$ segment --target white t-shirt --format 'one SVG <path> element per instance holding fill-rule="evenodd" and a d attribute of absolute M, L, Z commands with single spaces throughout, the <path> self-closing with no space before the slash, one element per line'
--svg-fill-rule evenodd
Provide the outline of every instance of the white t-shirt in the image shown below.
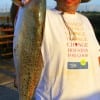
<path fill-rule="evenodd" d="M 68 25 L 71 29 L 71 30 L 66 27 L 62 19 L 60 11 L 52 10 L 47 10 L 46 13 L 46 20 L 43 41 L 41 49 L 43 57 L 44 62 L 44 66 L 41 77 L 40 81 L 36 90 L 36 95 L 35 93 L 36 100 L 100 100 L 100 69 L 98 60 L 99 52 L 99 45 L 97 41 L 93 30 L 91 26 L 91 25 L 86 17 L 78 13 L 72 14 L 64 13 L 64 15 L 63 16 Z M 71 36 L 76 38 L 71 40 Z M 72 29 L 73 33 L 71 32 L 70 32 Z"/>

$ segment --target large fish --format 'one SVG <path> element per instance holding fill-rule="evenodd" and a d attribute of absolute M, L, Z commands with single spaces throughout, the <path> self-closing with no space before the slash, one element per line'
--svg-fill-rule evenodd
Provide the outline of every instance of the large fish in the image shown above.
<path fill-rule="evenodd" d="M 19 8 L 18 17 L 15 27 L 13 45 L 14 61 L 16 69 L 17 78 L 18 84 L 19 96 L 19 100 L 31 100 L 34 93 L 37 85 L 39 81 L 43 65 L 43 63 L 41 51 L 41 45 L 43 37 L 43 31 L 45 19 L 46 1 L 44 0 L 31 0 L 29 3 L 24 6 L 24 4 L 23 6 Z M 18 5 L 22 5 L 18 0 L 13 0 L 14 3 Z"/>

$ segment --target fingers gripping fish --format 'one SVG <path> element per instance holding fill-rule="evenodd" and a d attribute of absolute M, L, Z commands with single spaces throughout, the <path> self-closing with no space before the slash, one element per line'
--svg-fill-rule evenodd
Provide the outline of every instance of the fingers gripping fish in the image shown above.
<path fill-rule="evenodd" d="M 15 34 L 13 46 L 13 49 L 15 61 L 14 60 L 15 64 L 16 70 L 18 82 L 19 96 L 19 100 L 31 100 L 33 93 L 34 95 L 35 89 L 39 81 L 43 65 L 41 50 L 41 46 L 43 35 L 43 30 L 45 19 L 46 1 L 44 0 L 31 0 L 28 4 L 22 7 L 20 7 L 21 13 L 20 15 L 18 12 L 18 17 L 15 28 L 14 34 Z M 22 5 L 21 3 L 17 2 L 19 0 L 13 0 L 14 3 L 18 5 Z"/>

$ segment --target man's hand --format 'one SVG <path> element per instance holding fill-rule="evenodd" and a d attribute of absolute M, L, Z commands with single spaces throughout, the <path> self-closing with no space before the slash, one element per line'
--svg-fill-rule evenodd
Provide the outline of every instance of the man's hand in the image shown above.
<path fill-rule="evenodd" d="M 32 0 L 12 0 L 12 2 L 16 5 L 20 7 L 20 6 L 24 6 L 30 2 Z"/>
<path fill-rule="evenodd" d="M 12 1 L 15 5 L 21 7 L 19 6 L 23 6 L 22 2 L 20 1 L 22 0 L 12 0 Z"/>
<path fill-rule="evenodd" d="M 22 2 L 24 5 L 28 4 L 31 0 L 22 0 Z"/>

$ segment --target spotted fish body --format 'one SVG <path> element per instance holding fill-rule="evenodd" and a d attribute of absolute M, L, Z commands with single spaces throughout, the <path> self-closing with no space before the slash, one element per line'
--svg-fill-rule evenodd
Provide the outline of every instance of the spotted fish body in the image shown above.
<path fill-rule="evenodd" d="M 28 4 L 22 7 L 21 6 L 18 14 L 18 18 L 16 23 L 15 30 L 14 35 L 15 33 L 14 39 L 14 43 L 13 48 L 15 64 L 17 76 L 18 85 L 19 93 L 19 100 L 31 100 L 33 95 L 35 91 L 35 89 L 39 81 L 43 65 L 41 50 L 41 46 L 43 35 L 43 30 L 45 18 L 46 2 L 45 0 L 31 0 Z"/>

